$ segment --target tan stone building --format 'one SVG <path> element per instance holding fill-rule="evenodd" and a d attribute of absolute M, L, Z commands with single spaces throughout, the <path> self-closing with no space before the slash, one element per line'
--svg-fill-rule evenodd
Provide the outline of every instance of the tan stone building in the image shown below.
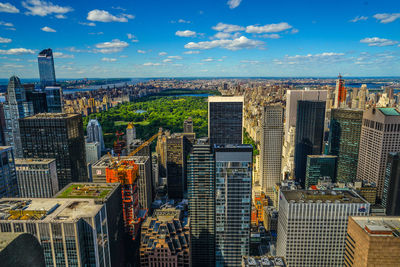
<path fill-rule="evenodd" d="M 344 262 L 344 266 L 348 267 L 381 266 L 379 267 L 400 266 L 400 231 L 400 217 L 390 217 L 386 216 L 380 217 L 364 217 L 354 216 L 349 218 L 347 234 L 345 245 Z"/>

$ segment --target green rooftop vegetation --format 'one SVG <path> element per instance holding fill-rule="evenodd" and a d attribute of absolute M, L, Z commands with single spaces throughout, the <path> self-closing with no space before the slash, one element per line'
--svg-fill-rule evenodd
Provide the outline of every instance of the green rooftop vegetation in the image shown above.
<path fill-rule="evenodd" d="M 57 197 L 58 198 L 85 198 L 98 199 L 102 199 L 106 197 L 108 195 L 112 188 L 104 186 L 90 186 L 82 184 L 72 184 L 67 188 L 62 191 Z"/>

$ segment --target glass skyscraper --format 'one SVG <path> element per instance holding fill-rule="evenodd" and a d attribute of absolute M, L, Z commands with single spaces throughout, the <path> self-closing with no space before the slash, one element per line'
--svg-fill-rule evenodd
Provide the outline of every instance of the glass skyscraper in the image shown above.
<path fill-rule="evenodd" d="M 40 80 L 40 85 L 42 89 L 43 90 L 44 90 L 46 86 L 55 86 L 56 84 L 56 79 L 54 65 L 53 54 L 52 49 L 48 48 L 41 51 L 38 56 L 38 64 Z"/>
<path fill-rule="evenodd" d="M 0 146 L 0 197 L 18 197 L 19 193 L 17 181 L 17 176 L 15 166 L 13 151 L 12 147 L 6 146 Z"/>
<path fill-rule="evenodd" d="M 335 175 L 336 169 L 336 161 L 337 157 L 329 155 L 308 155 L 307 158 L 306 174 L 305 183 L 305 188 L 307 189 L 313 185 L 317 185 L 319 179 L 325 177 L 329 177 L 333 183 L 335 182 L 336 174 Z"/>
<path fill-rule="evenodd" d="M 59 113 L 63 112 L 62 88 L 58 86 L 47 86 L 44 90 L 45 94 L 46 92 L 46 96 L 47 108 L 49 113 Z"/>
<path fill-rule="evenodd" d="M 88 143 L 93 142 L 98 142 L 100 145 L 102 151 L 106 150 L 105 149 L 105 147 L 103 137 L 102 128 L 99 122 L 95 119 L 91 119 L 88 124 L 86 129 L 87 131 L 87 141 Z"/>

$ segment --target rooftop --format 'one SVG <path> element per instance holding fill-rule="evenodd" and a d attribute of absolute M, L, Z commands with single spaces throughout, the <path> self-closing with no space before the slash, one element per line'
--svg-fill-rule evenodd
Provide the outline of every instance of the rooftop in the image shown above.
<path fill-rule="evenodd" d="M 307 155 L 307 157 L 312 158 L 337 158 L 337 156 L 331 155 Z"/>
<path fill-rule="evenodd" d="M 71 118 L 75 117 L 80 116 L 80 114 L 66 113 L 39 113 L 29 117 L 25 117 L 24 120 L 35 119 L 56 119 L 67 118 Z"/>
<path fill-rule="evenodd" d="M 263 256 L 243 256 L 242 260 L 243 266 L 252 266 L 256 267 L 269 266 L 286 266 L 285 262 L 283 257 Z"/>
<path fill-rule="evenodd" d="M 112 164 L 110 157 L 107 155 L 105 155 L 92 165 L 92 167 L 107 167 L 111 166 L 111 162 Z M 148 156 L 122 156 L 121 155 L 120 160 L 134 160 L 136 164 L 142 164 L 146 162 L 149 158 Z M 113 157 L 112 156 L 113 160 L 117 161 L 118 159 L 117 157 Z"/>
<path fill-rule="evenodd" d="M 351 190 L 291 190 L 289 191 L 282 191 L 282 193 L 288 202 L 295 203 L 293 202 L 302 203 L 306 202 L 309 203 L 323 203 L 321 202 L 330 203 L 340 203 L 344 204 L 344 203 L 348 204 L 353 203 L 363 203 L 367 204 L 368 202 Z"/>
<path fill-rule="evenodd" d="M 81 198 L 100 199 L 105 199 L 109 197 L 119 185 L 119 183 L 71 183 L 65 187 L 53 197 L 58 198 L 78 198 L 83 199 Z"/>
<path fill-rule="evenodd" d="M 208 102 L 244 102 L 244 96 L 209 96 L 208 98 Z"/>
<path fill-rule="evenodd" d="M 398 110 L 394 108 L 378 108 L 384 115 L 389 116 L 399 116 L 400 114 Z"/>
<path fill-rule="evenodd" d="M 367 217 L 363 216 L 354 216 L 350 217 L 370 236 L 388 236 L 400 237 L 400 216 L 393 217 L 391 216 L 371 216 Z"/>
<path fill-rule="evenodd" d="M 15 164 L 18 165 L 33 165 L 46 164 L 46 165 L 56 160 L 54 159 L 36 158 L 15 158 Z"/>

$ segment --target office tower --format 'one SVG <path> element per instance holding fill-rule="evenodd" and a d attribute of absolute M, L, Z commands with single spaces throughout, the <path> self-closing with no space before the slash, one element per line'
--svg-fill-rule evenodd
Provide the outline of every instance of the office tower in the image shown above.
<path fill-rule="evenodd" d="M 219 144 L 243 144 L 243 108 L 244 96 L 208 96 L 208 134 L 210 145 Z"/>
<path fill-rule="evenodd" d="M 108 237 L 107 241 L 109 244 L 111 266 L 126 266 L 125 263 L 130 255 L 132 255 L 132 251 L 129 251 L 129 243 L 126 242 L 124 229 L 122 208 L 121 185 L 117 183 L 107 184 L 109 183 L 71 183 L 64 188 L 53 197 L 56 199 L 66 200 L 68 199 L 72 200 L 77 199 L 79 200 L 86 199 L 94 200 L 96 204 L 104 205 L 105 211 L 103 209 L 102 214 L 106 216 L 107 225 L 103 224 L 103 234 L 108 233 Z"/>
<path fill-rule="evenodd" d="M 382 199 L 382 205 L 386 211 L 386 215 L 391 216 L 400 216 L 400 153 L 399 152 L 395 153 L 389 153 L 387 163 L 385 174 L 385 178 Z"/>
<path fill-rule="evenodd" d="M 4 103 L 0 103 L 0 146 L 4 146 L 6 145 L 5 140 L 4 131 L 5 133 L 6 126 L 4 110 Z"/>
<path fill-rule="evenodd" d="M 280 191 L 278 227 L 277 255 L 284 257 L 288 265 L 293 267 L 318 266 L 343 266 L 343 260 L 348 218 L 350 216 L 368 216 L 371 205 L 354 192 L 350 190 L 337 190 L 333 191 L 313 190 L 295 190 L 293 191 Z"/>
<path fill-rule="evenodd" d="M 267 256 L 243 256 L 241 266 L 244 267 L 265 267 L 263 266 L 270 267 L 285 267 L 287 266 L 283 257 L 275 257 L 265 255 Z"/>
<path fill-rule="evenodd" d="M 87 133 L 87 142 L 99 142 L 101 150 L 104 151 L 105 149 L 104 141 L 103 136 L 102 129 L 100 123 L 95 119 L 91 119 L 88 124 L 86 129 Z"/>
<path fill-rule="evenodd" d="M 63 111 L 63 95 L 61 87 L 57 86 L 46 86 L 44 90 L 46 97 L 47 105 L 47 109 L 49 113 L 62 113 Z"/>
<path fill-rule="evenodd" d="M 86 160 L 86 161 L 88 164 L 92 164 L 99 160 L 101 156 L 101 152 L 100 143 L 98 142 L 85 142 Z"/>
<path fill-rule="evenodd" d="M 313 185 L 317 185 L 320 178 L 325 178 L 330 177 L 331 181 L 335 181 L 336 177 L 336 165 L 337 157 L 329 155 L 308 155 L 307 158 L 306 170 L 305 187 L 307 189 Z"/>
<path fill-rule="evenodd" d="M 399 233 L 400 223 L 400 217 L 373 216 L 369 217 L 350 216 L 349 218 L 346 241 L 344 260 L 344 267 L 351 267 L 384 266 L 400 266 L 400 243 Z"/>
<path fill-rule="evenodd" d="M 46 86 L 54 86 L 56 85 L 56 81 L 54 65 L 53 54 L 52 50 L 49 48 L 41 51 L 38 56 L 38 64 L 40 80 L 40 85 L 42 89 L 43 90 L 44 90 Z"/>
<path fill-rule="evenodd" d="M 169 267 L 181 267 L 192 266 L 190 256 L 191 252 L 190 243 L 190 221 L 188 218 L 182 219 L 181 211 L 173 208 L 163 208 L 165 209 L 156 210 L 154 215 L 146 219 L 142 226 L 142 236 L 140 246 L 140 262 L 141 266 L 163 266 L 167 263 Z"/>
<path fill-rule="evenodd" d="M 134 123 L 128 123 L 126 130 L 126 143 L 128 150 L 128 154 L 132 151 L 131 146 L 133 144 L 136 139 L 136 130 L 133 124 Z"/>
<path fill-rule="evenodd" d="M 52 158 L 56 159 L 57 174 L 59 187 L 60 189 L 72 182 L 88 182 L 85 148 L 85 144 L 83 131 L 82 116 L 79 114 L 53 113 L 41 113 L 20 120 L 21 137 L 24 157 L 29 158 Z"/>
<path fill-rule="evenodd" d="M 215 145 L 214 147 L 215 167 L 216 165 L 215 173 L 216 191 L 215 195 L 216 201 L 215 218 L 216 232 L 215 236 L 216 240 L 216 266 L 240 266 L 242 256 L 249 255 L 250 237 L 250 223 L 251 207 L 252 185 L 252 153 L 253 149 L 251 145 Z"/>
<path fill-rule="evenodd" d="M 18 119 L 33 115 L 33 107 L 32 103 L 27 101 L 25 91 L 20 82 L 19 78 L 15 76 L 12 76 L 9 81 L 7 91 L 6 104 L 4 105 L 5 123 L 6 128 L 4 129 L 5 141 L 6 145 L 14 147 L 15 157 L 22 157 L 22 151 L 20 130 L 19 121 Z"/>
<path fill-rule="evenodd" d="M 58 183 L 56 165 L 56 159 L 44 159 L 36 158 L 28 159 L 16 158 L 15 161 L 15 165 L 17 177 L 19 191 L 20 193 L 20 197 L 33 198 L 49 198 L 58 192 L 59 188 Z"/>
<path fill-rule="evenodd" d="M 34 235 L 40 242 L 44 251 L 45 260 L 46 266 L 66 266 L 67 264 L 73 266 L 111 266 L 109 243 L 110 237 L 108 231 L 108 224 L 105 205 L 97 203 L 95 199 L 76 199 L 32 198 L 4 198 L 0 200 L 0 212 L 2 216 L 0 219 L 0 224 L 6 226 L 0 228 L 0 232 L 25 232 Z"/>
<path fill-rule="evenodd" d="M 202 140 L 194 145 L 188 161 L 188 192 L 189 214 L 191 225 L 191 234 L 192 264 L 194 267 L 199 266 L 215 266 L 215 175 L 214 156 L 210 145 L 205 141 Z"/>
<path fill-rule="evenodd" d="M 191 117 L 188 118 L 188 119 L 184 121 L 183 130 L 184 133 L 192 133 L 194 132 L 193 127 L 193 121 Z"/>
<path fill-rule="evenodd" d="M 345 88 L 345 83 L 340 74 L 339 74 L 336 84 L 335 93 L 334 108 L 342 108 L 346 106 L 346 99 L 347 91 Z"/>
<path fill-rule="evenodd" d="M 396 152 L 400 151 L 400 114 L 398 110 L 393 108 L 372 108 L 364 112 L 361 133 L 357 174 L 357 180 L 366 180 L 375 183 L 378 189 L 378 199 L 382 198 L 388 152 Z"/>
<path fill-rule="evenodd" d="M 8 146 L 0 146 L 0 155 L 1 159 L 0 164 L 0 197 L 15 197 L 19 196 L 19 192 L 15 167 L 13 151 L 13 148 Z"/>
<path fill-rule="evenodd" d="M 307 157 L 309 155 L 320 155 L 322 151 L 322 147 L 324 131 L 325 105 L 326 105 L 325 101 L 304 101 L 300 100 L 298 103 L 296 126 L 295 145 L 295 154 L 294 158 L 295 168 L 295 178 L 304 188 L 305 182 L 305 177 Z"/>
<path fill-rule="evenodd" d="M 354 182 L 356 178 L 361 131 L 363 112 L 362 110 L 346 109 L 331 109 L 331 118 L 329 142 L 330 155 L 337 155 L 337 182 L 345 183 Z"/>
<path fill-rule="evenodd" d="M 30 234 L 26 233 L 20 233 L 16 232 L 14 233 L 0 233 L 0 261 L 2 267 L 13 267 L 17 266 L 22 267 L 28 267 L 32 266 L 39 267 L 45 267 L 45 261 L 42 247 L 36 237 Z"/>
<path fill-rule="evenodd" d="M 262 119 L 261 151 L 260 167 L 261 179 L 261 189 L 271 198 L 273 193 L 273 188 L 281 179 L 282 148 L 283 140 L 283 111 L 283 107 L 279 105 L 274 106 L 268 106 L 264 107 Z"/>
<path fill-rule="evenodd" d="M 23 86 L 24 86 L 26 94 L 26 98 L 28 102 L 32 102 L 33 108 L 33 113 L 35 114 L 40 113 L 44 113 L 48 111 L 47 104 L 46 94 L 45 92 L 35 91 L 29 83 L 26 87 L 25 83 Z"/>

